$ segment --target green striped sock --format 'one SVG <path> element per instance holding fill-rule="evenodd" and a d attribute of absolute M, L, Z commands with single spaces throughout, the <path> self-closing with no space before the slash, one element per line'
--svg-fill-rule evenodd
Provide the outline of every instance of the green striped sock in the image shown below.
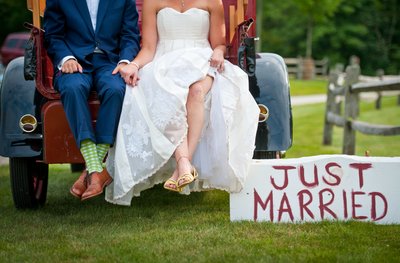
<path fill-rule="evenodd" d="M 92 141 L 88 139 L 81 141 L 81 146 L 80 150 L 86 163 L 86 166 L 89 173 L 95 172 L 100 172 L 104 169 L 103 168 L 100 161 L 99 163 L 99 158 L 97 154 L 96 144 Z"/>
<path fill-rule="evenodd" d="M 98 144 L 96 145 L 97 149 L 97 154 L 99 158 L 100 163 L 102 164 L 105 157 L 110 147 L 110 144 Z"/>

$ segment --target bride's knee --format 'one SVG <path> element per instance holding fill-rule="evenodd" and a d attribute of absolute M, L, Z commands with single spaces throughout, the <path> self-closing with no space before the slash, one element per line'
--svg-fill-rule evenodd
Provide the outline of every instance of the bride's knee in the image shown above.
<path fill-rule="evenodd" d="M 189 89 L 188 102 L 203 102 L 205 96 L 204 87 L 203 85 L 199 83 L 194 83 L 196 84 L 191 85 L 190 89 Z"/>

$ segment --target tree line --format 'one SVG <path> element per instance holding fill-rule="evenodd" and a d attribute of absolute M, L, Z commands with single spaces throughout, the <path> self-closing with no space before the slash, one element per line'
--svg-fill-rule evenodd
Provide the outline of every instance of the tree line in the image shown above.
<path fill-rule="evenodd" d="M 264 52 L 271 52 L 279 54 L 284 57 L 310 57 L 317 59 L 328 58 L 331 66 L 340 63 L 346 65 L 350 57 L 354 55 L 360 58 L 362 74 L 374 75 L 378 69 L 383 69 L 386 74 L 400 74 L 400 0 L 354 0 L 350 1 L 342 0 L 267 0 L 258 2 L 257 18 L 260 40 L 260 50 Z"/>

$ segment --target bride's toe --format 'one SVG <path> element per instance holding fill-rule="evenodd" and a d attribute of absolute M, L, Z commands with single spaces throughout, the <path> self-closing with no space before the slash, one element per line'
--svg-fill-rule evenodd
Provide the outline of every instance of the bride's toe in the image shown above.
<path fill-rule="evenodd" d="M 180 192 L 181 190 L 178 186 L 177 181 L 171 178 L 167 180 L 164 184 L 164 188 L 171 191 Z"/>
<path fill-rule="evenodd" d="M 177 170 L 175 170 L 172 176 L 165 182 L 163 187 L 168 190 L 178 192 L 182 191 L 181 190 L 178 186 L 177 179 Z"/>

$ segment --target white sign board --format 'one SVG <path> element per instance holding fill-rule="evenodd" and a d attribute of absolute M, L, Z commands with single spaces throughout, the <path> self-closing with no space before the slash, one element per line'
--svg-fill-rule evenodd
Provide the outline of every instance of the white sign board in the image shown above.
<path fill-rule="evenodd" d="M 243 190 L 239 193 L 230 194 L 230 213 L 231 221 L 244 220 L 280 222 L 297 222 L 331 220 L 346 220 L 369 221 L 383 224 L 400 223 L 400 157 L 363 157 L 343 155 L 323 155 L 292 159 L 253 160 Z"/>

